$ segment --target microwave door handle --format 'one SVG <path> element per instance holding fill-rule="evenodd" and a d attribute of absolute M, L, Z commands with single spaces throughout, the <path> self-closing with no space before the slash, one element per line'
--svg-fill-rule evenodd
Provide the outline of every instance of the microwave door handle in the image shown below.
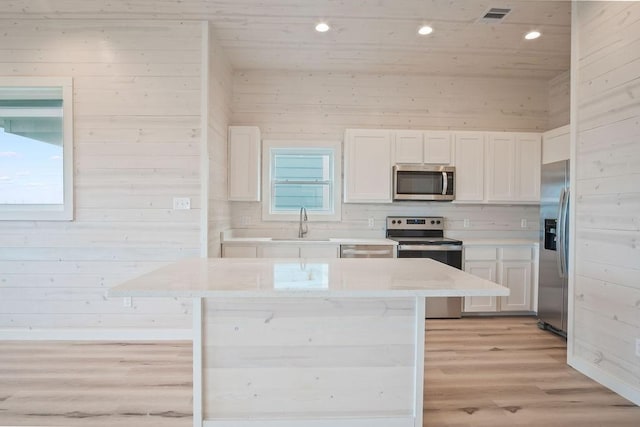
<path fill-rule="evenodd" d="M 443 182 L 443 186 L 442 195 L 446 195 L 447 194 L 448 186 L 448 177 L 447 172 L 442 172 Z"/>

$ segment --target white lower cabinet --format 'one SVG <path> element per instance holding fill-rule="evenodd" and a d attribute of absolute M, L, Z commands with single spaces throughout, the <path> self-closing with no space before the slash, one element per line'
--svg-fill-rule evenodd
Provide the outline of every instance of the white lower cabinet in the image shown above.
<path fill-rule="evenodd" d="M 226 258 L 339 258 L 339 245 L 335 244 L 323 244 L 319 245 L 309 244 L 300 245 L 296 244 L 283 244 L 281 243 L 275 244 L 243 245 L 231 244 L 226 244 L 222 243 L 222 256 Z"/>
<path fill-rule="evenodd" d="M 306 245 L 300 247 L 300 258 L 339 258 L 339 245 Z"/>
<path fill-rule="evenodd" d="M 465 263 L 465 271 L 476 276 L 495 282 L 497 281 L 497 261 L 469 261 Z M 494 312 L 498 310 L 497 297 L 495 296 L 478 296 L 474 297 L 465 297 L 464 308 L 466 312 Z"/>
<path fill-rule="evenodd" d="M 500 283 L 510 290 L 510 295 L 506 297 L 501 297 L 500 309 L 503 311 L 531 311 L 532 271 L 532 265 L 531 261 L 502 261 L 500 268 Z"/>
<path fill-rule="evenodd" d="M 227 258 L 257 258 L 257 247 L 254 245 L 226 245 L 222 244 L 222 257 Z"/>
<path fill-rule="evenodd" d="M 510 290 L 510 295 L 505 297 L 465 297 L 464 312 L 530 312 L 535 310 L 532 302 L 535 291 L 535 271 L 537 267 L 536 253 L 534 245 L 524 245 L 522 246 L 489 246 L 465 247 L 464 264 L 464 270 L 469 273 L 505 286 Z"/>
<path fill-rule="evenodd" d="M 286 245 L 278 244 L 276 245 L 264 245 L 260 246 L 259 251 L 259 258 L 300 258 L 300 247 L 297 245 Z"/>

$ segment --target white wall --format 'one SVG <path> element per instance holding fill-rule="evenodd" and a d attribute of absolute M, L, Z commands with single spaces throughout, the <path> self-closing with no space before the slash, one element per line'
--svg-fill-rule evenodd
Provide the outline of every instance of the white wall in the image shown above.
<path fill-rule="evenodd" d="M 549 81 L 548 86 L 549 93 L 548 110 L 549 115 L 548 130 L 554 129 L 569 124 L 570 120 L 570 72 L 567 70 Z"/>
<path fill-rule="evenodd" d="M 200 186 L 199 158 L 200 154 L 201 26 L 200 22 L 81 20 L 22 20 L 0 22 L 3 34 L 0 38 L 0 76 L 72 76 L 74 84 L 75 171 L 75 218 L 74 222 L 0 221 L 0 328 L 136 328 L 190 327 L 189 315 L 190 303 L 171 299 L 134 299 L 132 308 L 123 307 L 123 299 L 110 299 L 105 296 L 108 287 L 173 260 L 199 254 Z M 192 210 L 172 211 L 172 196 L 191 196 Z"/>
<path fill-rule="evenodd" d="M 231 66 L 225 53 L 220 46 L 211 27 L 209 41 L 209 93 L 208 126 L 209 168 L 209 196 L 208 233 L 209 257 L 217 257 L 221 256 L 220 241 L 220 232 L 230 228 L 230 204 L 227 200 L 227 131 L 231 116 L 232 82 L 233 74 Z"/>
<path fill-rule="evenodd" d="M 575 273 L 570 348 L 569 363 L 640 405 L 640 359 L 635 353 L 635 341 L 640 338 L 640 210 L 640 102 L 640 2 L 579 2 L 576 31 L 578 36 L 576 101 L 577 107 L 577 135 L 574 196 L 576 221 L 575 230 Z"/>
<path fill-rule="evenodd" d="M 548 88 L 546 80 L 443 77 L 436 76 L 363 74 L 318 72 L 237 71 L 234 75 L 233 110 L 232 123 L 238 125 L 256 125 L 260 127 L 263 139 L 317 139 L 342 140 L 346 128 L 447 129 L 525 131 L 542 131 L 547 129 Z M 463 237 L 527 237 L 537 239 L 538 221 L 538 207 L 459 206 L 448 203 L 395 203 L 391 205 L 366 205 L 342 204 L 342 223 L 311 223 L 310 236 L 318 229 L 332 230 L 334 235 L 368 231 L 367 218 L 374 217 L 376 225 L 374 230 L 381 236 L 384 232 L 384 218 L 388 215 L 414 215 L 423 214 L 444 215 L 448 220 L 447 227 L 453 235 Z M 233 202 L 232 207 L 232 224 L 234 228 L 295 230 L 294 223 L 269 223 L 261 221 L 260 204 Z M 471 228 L 462 228 L 464 218 L 471 218 Z M 521 229 L 521 219 L 528 219 L 528 228 Z"/>

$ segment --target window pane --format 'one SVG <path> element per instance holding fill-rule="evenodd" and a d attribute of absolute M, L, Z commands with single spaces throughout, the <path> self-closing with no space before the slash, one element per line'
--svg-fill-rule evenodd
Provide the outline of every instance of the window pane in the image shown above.
<path fill-rule="evenodd" d="M 331 197 L 328 196 L 329 188 L 329 184 L 275 184 L 273 191 L 273 211 L 297 211 L 303 205 L 308 211 L 325 211 L 329 210 Z"/>
<path fill-rule="evenodd" d="M 328 155 L 322 155 L 318 154 L 312 155 L 280 154 L 276 154 L 274 160 L 274 172 L 273 176 L 275 180 L 285 180 L 306 181 L 325 180 L 328 175 Z"/>
<path fill-rule="evenodd" d="M 329 214 L 333 213 L 333 161 L 334 150 L 323 148 L 295 148 L 291 147 L 283 148 L 270 148 L 271 167 L 270 172 L 271 181 L 270 185 L 271 193 L 271 201 L 270 212 L 286 214 L 293 214 L 298 212 L 303 205 L 308 211 Z"/>
<path fill-rule="evenodd" d="M 0 88 L 0 204 L 11 205 L 31 204 L 48 205 L 64 204 L 63 167 L 63 126 L 61 90 L 53 88 L 41 88 L 39 93 L 33 88 Z M 59 99 L 39 99 L 56 97 Z"/>

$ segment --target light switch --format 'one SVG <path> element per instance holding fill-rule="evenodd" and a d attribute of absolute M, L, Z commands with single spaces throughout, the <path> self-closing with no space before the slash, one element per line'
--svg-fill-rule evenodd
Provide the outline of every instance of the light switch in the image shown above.
<path fill-rule="evenodd" d="M 186 197 L 174 197 L 173 200 L 173 209 L 176 210 L 189 210 L 190 208 L 190 198 Z"/>

